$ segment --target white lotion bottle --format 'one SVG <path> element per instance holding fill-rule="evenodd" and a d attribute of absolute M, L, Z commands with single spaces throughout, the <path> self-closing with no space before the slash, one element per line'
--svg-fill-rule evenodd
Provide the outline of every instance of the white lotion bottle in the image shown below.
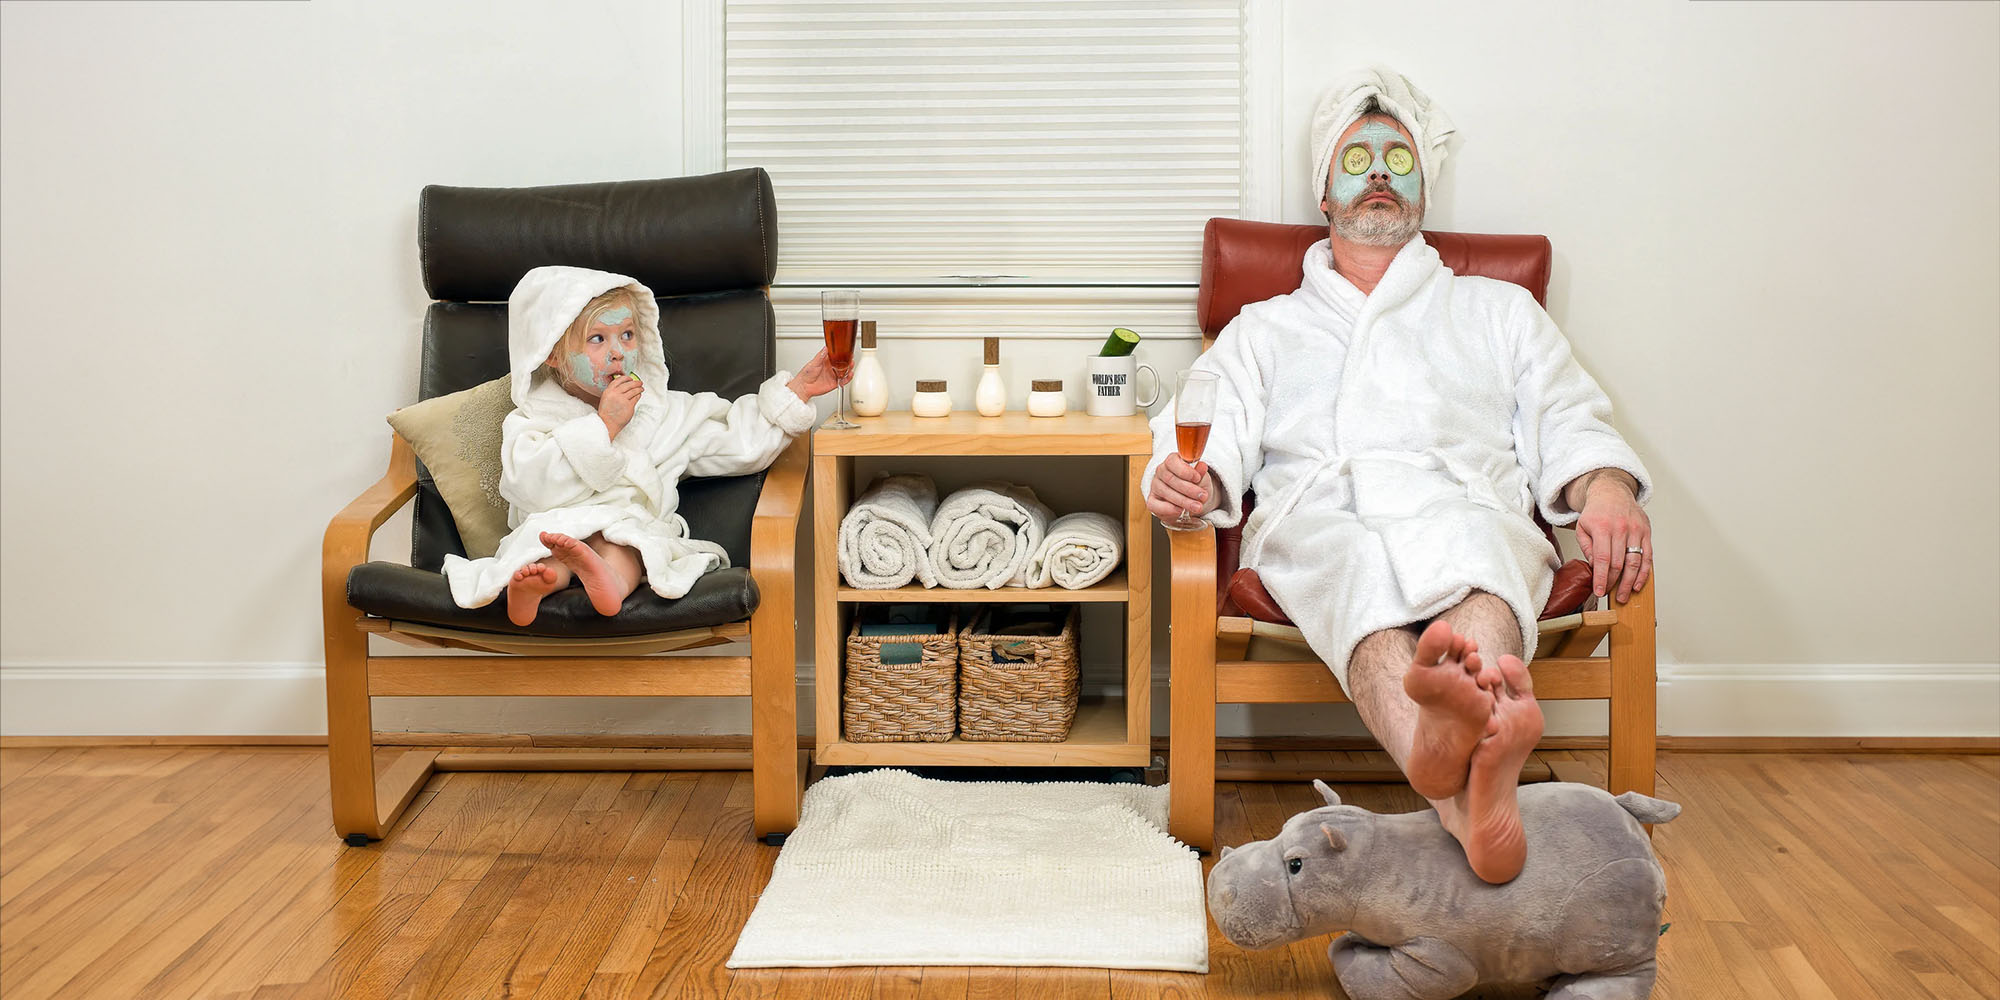
<path fill-rule="evenodd" d="M 984 370 L 975 391 L 975 408 L 982 416 L 993 417 L 1001 415 L 1005 411 L 1006 389 L 999 371 L 999 339 L 990 337 L 984 339 Z"/>
<path fill-rule="evenodd" d="M 859 359 L 848 387 L 851 409 L 857 416 L 872 417 L 881 415 L 887 409 L 889 390 L 885 372 L 877 356 L 876 321 L 862 321 L 859 325 Z"/>

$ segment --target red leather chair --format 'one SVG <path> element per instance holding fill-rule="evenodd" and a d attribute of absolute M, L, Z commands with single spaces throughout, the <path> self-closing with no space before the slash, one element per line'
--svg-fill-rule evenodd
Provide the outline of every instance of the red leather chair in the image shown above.
<path fill-rule="evenodd" d="M 1172 835 L 1203 851 L 1213 848 L 1216 704 L 1347 702 L 1328 666 L 1316 659 L 1252 568 L 1237 567 L 1241 528 L 1169 532 L 1171 637 L 1170 824 Z M 1542 617 L 1540 642 L 1530 668 L 1538 700 L 1608 699 L 1611 705 L 1609 791 L 1653 792 L 1656 745 L 1656 669 L 1654 599 L 1658 574 L 1626 603 L 1591 596 L 1589 565 L 1575 559 L 1562 568 Z M 1245 305 L 1296 290 L 1302 280 L 1300 262 L 1307 247 L 1326 236 L 1325 226 L 1273 224 L 1213 218 L 1205 230 L 1198 317 L 1206 348 Z M 1551 264 L 1551 246 L 1545 237 L 1424 232 L 1424 237 L 1455 273 L 1480 275 L 1519 284 L 1544 302 Z M 1608 635 L 1609 655 L 1590 655 Z M 1255 497 L 1245 496 L 1246 517 Z M 1543 523 L 1553 547 L 1557 536 Z"/>

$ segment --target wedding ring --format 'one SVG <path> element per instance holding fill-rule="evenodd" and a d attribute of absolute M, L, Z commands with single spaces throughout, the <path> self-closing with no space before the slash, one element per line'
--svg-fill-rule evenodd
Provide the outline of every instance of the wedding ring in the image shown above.
<path fill-rule="evenodd" d="M 1628 547 L 1625 551 L 1628 553 L 1636 553 L 1643 554 L 1644 550 L 1642 547 Z"/>

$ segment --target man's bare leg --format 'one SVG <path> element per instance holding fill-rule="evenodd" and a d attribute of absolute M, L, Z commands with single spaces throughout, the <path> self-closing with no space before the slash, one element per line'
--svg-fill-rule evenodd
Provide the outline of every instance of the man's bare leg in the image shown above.
<path fill-rule="evenodd" d="M 515 625 L 525 627 L 535 621 L 541 600 L 549 594 L 568 586 L 572 579 L 571 569 L 552 559 L 546 559 L 520 568 L 513 575 L 506 590 L 508 619 Z"/>
<path fill-rule="evenodd" d="M 1478 684 L 1478 655 L 1444 623 L 1438 621 L 1420 637 L 1408 629 L 1389 629 L 1366 636 L 1356 647 L 1348 672 L 1352 698 L 1364 721 L 1410 780 L 1412 787 L 1439 808 L 1442 818 L 1466 783 L 1473 747 L 1495 726 L 1492 692 Z"/>
<path fill-rule="evenodd" d="M 1493 698 L 1490 688 L 1482 684 L 1482 663 L 1475 640 L 1438 620 L 1421 634 L 1401 680 L 1405 692 L 1417 707 L 1417 717 L 1406 774 L 1413 788 L 1428 799 L 1449 799 L 1464 788 L 1470 758 L 1477 742 L 1494 731 Z"/>
<path fill-rule="evenodd" d="M 568 567 L 583 586 L 593 607 L 600 615 L 617 615 L 626 597 L 635 589 L 641 574 L 637 553 L 628 547 L 605 541 L 600 534 L 593 534 L 587 543 L 563 534 L 543 532 L 539 538 L 551 551 L 551 558 Z"/>
<path fill-rule="evenodd" d="M 1465 791 L 1455 800 L 1455 829 L 1448 825 L 1464 847 L 1471 867 L 1483 880 L 1499 885 L 1518 876 L 1526 857 L 1516 792 L 1521 768 L 1543 733 L 1543 720 L 1523 661 L 1520 625 L 1509 605 L 1493 594 L 1475 591 L 1468 599 L 1445 613 L 1441 620 L 1474 639 L 1501 683 L 1495 690 L 1494 729 L 1473 751 Z"/>
<path fill-rule="evenodd" d="M 1461 842 L 1476 873 L 1488 881 L 1503 882 L 1517 875 L 1524 851 L 1514 793 L 1520 766 L 1541 734 L 1540 712 L 1527 691 L 1526 670 L 1518 664 L 1519 626 L 1504 602 L 1489 594 L 1477 593 L 1427 628 L 1428 643 L 1409 630 L 1394 629 L 1372 634 L 1358 644 L 1348 670 L 1350 693 L 1365 723 L 1408 776 L 1418 768 L 1418 734 L 1425 711 L 1409 688 L 1442 689 L 1454 700 L 1464 702 L 1462 676 L 1488 700 L 1489 717 L 1466 758 L 1456 793 L 1426 797 L 1437 811 L 1442 825 Z M 1446 658 L 1460 650 L 1456 671 L 1420 675 L 1422 682 L 1412 685 L 1407 680 L 1422 664 L 1436 670 L 1441 625 L 1453 638 L 1442 643 Z M 1494 691 L 1488 686 L 1506 677 L 1507 671 L 1489 662 L 1483 649 L 1499 650 L 1498 663 L 1511 662 L 1519 677 L 1512 693 Z M 1462 737 L 1441 742 L 1447 750 L 1463 743 Z M 1445 758 L 1435 747 L 1423 751 Z M 1480 822 L 1473 822 L 1475 798 Z"/>
<path fill-rule="evenodd" d="M 1533 695 L 1529 673 L 1521 658 L 1510 654 L 1497 659 L 1504 684 L 1496 696 L 1497 732 L 1480 743 L 1472 756 L 1466 790 L 1461 796 L 1463 829 L 1456 833 L 1475 872 L 1484 880 L 1498 885 L 1518 876 L 1525 862 L 1526 844 L 1518 807 L 1517 788 L 1521 767 L 1543 734 L 1543 716 Z"/>

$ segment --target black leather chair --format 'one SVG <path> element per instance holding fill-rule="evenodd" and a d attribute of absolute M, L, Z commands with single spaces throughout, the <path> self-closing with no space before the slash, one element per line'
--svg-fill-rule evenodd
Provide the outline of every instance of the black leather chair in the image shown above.
<path fill-rule="evenodd" d="M 323 596 L 332 805 L 336 831 L 352 845 L 380 838 L 435 770 L 753 769 L 753 833 L 775 844 L 795 826 L 801 785 L 795 698 L 794 546 L 809 461 L 809 436 L 801 435 L 764 474 L 684 482 L 680 509 L 693 534 L 726 547 L 732 567 L 710 573 L 680 600 L 665 601 L 641 585 L 615 617 L 596 615 L 579 587 L 549 595 L 531 627 L 513 626 L 501 601 L 471 612 L 455 606 L 440 570 L 445 554 L 464 551 L 449 509 L 405 440 L 393 434 L 388 473 L 331 521 L 323 545 Z M 508 373 L 506 298 L 522 274 L 537 265 L 568 264 L 632 275 L 658 295 L 671 389 L 741 396 L 774 373 L 774 318 L 766 291 L 775 271 L 777 238 L 772 187 L 764 170 L 749 169 L 691 178 L 517 189 L 426 187 L 421 195 L 420 246 L 425 286 L 434 299 L 423 326 L 419 395 L 425 399 L 473 387 Z M 377 779 L 370 697 L 435 696 L 749 696 L 753 713 L 751 754 L 581 752 L 513 754 L 406 751 Z M 413 496 L 416 502 L 410 565 L 366 561 L 370 536 Z M 370 656 L 367 637 L 371 632 L 414 646 L 472 649 L 486 656 Z M 748 639 L 748 656 L 652 655 Z"/>

